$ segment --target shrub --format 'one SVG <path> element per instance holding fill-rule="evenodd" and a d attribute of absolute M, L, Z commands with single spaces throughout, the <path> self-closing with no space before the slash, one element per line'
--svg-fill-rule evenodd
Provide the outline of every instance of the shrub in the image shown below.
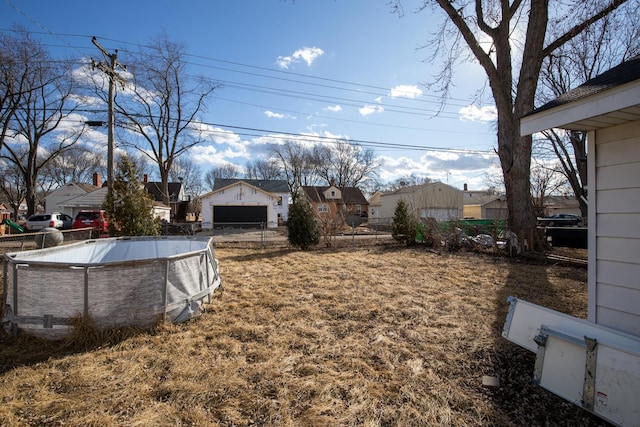
<path fill-rule="evenodd" d="M 307 250 L 311 246 L 319 243 L 319 232 L 315 216 L 313 211 L 305 196 L 302 194 L 294 192 L 292 203 L 289 210 L 289 214 L 287 224 L 288 236 L 288 240 L 291 245 L 298 247 L 303 250 Z"/>
<path fill-rule="evenodd" d="M 417 221 L 409 214 L 407 205 L 405 201 L 401 199 L 396 206 L 392 223 L 392 238 L 397 241 L 404 242 L 408 245 L 415 244 Z"/>

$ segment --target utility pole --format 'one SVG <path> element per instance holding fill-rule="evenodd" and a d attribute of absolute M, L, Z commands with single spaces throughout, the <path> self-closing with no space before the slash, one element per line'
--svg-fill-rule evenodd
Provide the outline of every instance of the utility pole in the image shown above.
<path fill-rule="evenodd" d="M 116 66 L 126 71 L 126 67 L 117 61 L 117 49 L 111 54 L 99 44 L 95 36 L 92 39 L 92 43 L 101 51 L 108 63 L 92 60 L 93 67 L 103 71 L 109 77 L 108 102 L 108 142 L 107 165 L 108 172 L 107 181 L 107 188 L 109 200 L 112 194 L 114 178 L 114 107 L 115 85 L 116 80 L 123 84 L 126 81 L 116 72 Z"/>

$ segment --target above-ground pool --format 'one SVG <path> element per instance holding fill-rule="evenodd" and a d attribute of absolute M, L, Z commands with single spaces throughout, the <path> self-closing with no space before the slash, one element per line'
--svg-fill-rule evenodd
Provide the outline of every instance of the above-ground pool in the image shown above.
<path fill-rule="evenodd" d="M 150 328 L 162 320 L 181 322 L 201 313 L 203 303 L 208 302 L 216 289 L 222 285 L 211 238 L 168 236 L 164 237 L 128 237 L 91 240 L 45 249 L 5 254 L 3 293 L 5 327 L 16 333 L 20 330 L 48 338 L 62 338 L 70 332 L 69 320 L 81 316 L 88 318 L 99 328 L 128 326 Z"/>

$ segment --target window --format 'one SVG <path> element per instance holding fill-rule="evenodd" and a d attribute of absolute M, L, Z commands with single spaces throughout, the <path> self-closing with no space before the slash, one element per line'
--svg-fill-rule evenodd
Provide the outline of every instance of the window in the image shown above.
<path fill-rule="evenodd" d="M 357 214 L 361 214 L 361 205 L 355 205 L 355 213 Z"/>
<path fill-rule="evenodd" d="M 329 212 L 329 209 L 327 204 L 319 204 L 317 208 L 318 213 L 325 213 Z"/>
<path fill-rule="evenodd" d="M 331 190 L 330 195 L 333 198 L 337 197 L 336 196 L 336 192 L 335 190 Z"/>

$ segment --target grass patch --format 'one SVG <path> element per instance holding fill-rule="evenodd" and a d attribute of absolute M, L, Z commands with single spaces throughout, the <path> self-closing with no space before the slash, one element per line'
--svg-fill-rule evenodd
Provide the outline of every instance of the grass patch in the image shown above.
<path fill-rule="evenodd" d="M 67 347 L 4 336 L 0 345 L 0 424 L 8 426 L 47 425 L 89 425 L 304 426 L 332 425 L 345 426 L 509 426 L 532 425 L 599 426 L 605 423 L 531 383 L 535 355 L 500 337 L 508 306 L 505 299 L 511 295 L 585 319 L 587 303 L 587 269 L 511 261 L 474 253 L 436 254 L 420 249 L 376 246 L 341 250 L 294 251 L 286 248 L 249 249 L 229 246 L 216 248 L 225 292 L 213 301 L 202 316 L 182 325 L 162 325 L 151 332 L 101 336 L 88 325 L 83 325 L 90 337 L 86 346 L 78 336 Z M 482 386 L 482 375 L 498 376 L 501 386 L 495 390 Z"/>

